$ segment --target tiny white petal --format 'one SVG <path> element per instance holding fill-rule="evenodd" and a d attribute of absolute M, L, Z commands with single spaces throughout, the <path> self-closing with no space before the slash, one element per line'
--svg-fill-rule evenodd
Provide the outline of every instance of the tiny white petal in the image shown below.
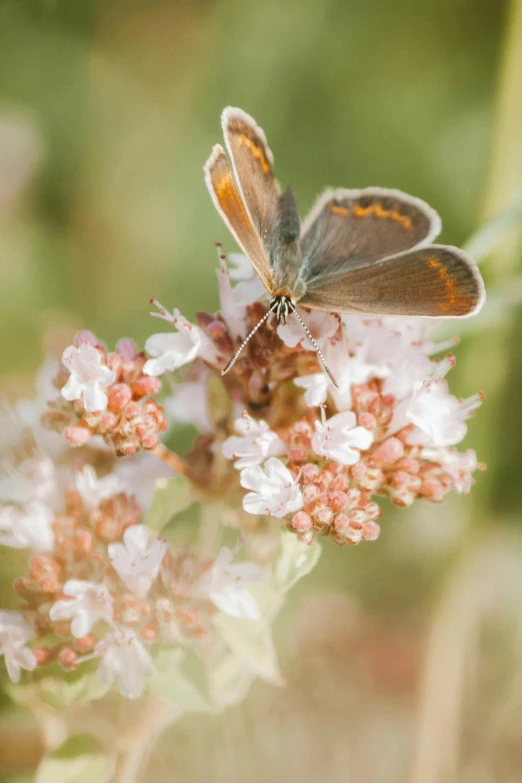
<path fill-rule="evenodd" d="M 71 627 L 72 634 L 77 638 L 81 638 L 90 632 L 97 622 L 103 621 L 111 625 L 113 618 L 113 602 L 107 588 L 103 585 L 87 581 L 71 579 L 64 584 L 63 592 L 69 598 L 59 600 L 53 604 L 48 615 L 52 621 L 72 620 Z"/>
<path fill-rule="evenodd" d="M 244 488 L 252 490 L 243 499 L 243 508 L 247 513 L 273 516 L 281 518 L 302 508 L 304 503 L 301 490 L 290 472 L 282 462 L 275 457 L 271 457 L 266 462 L 263 469 L 258 465 L 245 468 L 240 473 L 240 483 Z"/>
<path fill-rule="evenodd" d="M 312 447 L 316 454 L 328 458 L 345 465 L 354 465 L 360 460 L 360 450 L 365 451 L 370 447 L 373 441 L 373 435 L 369 430 L 356 425 L 356 415 L 351 411 L 345 411 L 325 420 L 315 422 L 315 432 L 312 438 Z"/>
<path fill-rule="evenodd" d="M 239 436 L 231 436 L 222 444 L 222 453 L 228 459 L 235 459 L 235 468 L 240 469 L 261 463 L 265 458 L 282 454 L 286 451 L 286 444 L 271 430 L 266 422 L 262 420 L 258 421 L 245 414 L 235 421 L 235 428 Z"/>
<path fill-rule="evenodd" d="M 108 548 L 109 557 L 113 567 L 128 589 L 141 599 L 145 598 L 157 576 L 167 549 L 166 542 L 158 539 L 149 542 L 150 531 L 143 525 L 136 525 L 128 527 L 124 534 L 124 544 L 117 543 L 110 544 Z"/>
<path fill-rule="evenodd" d="M 61 391 L 62 396 L 69 401 L 76 400 L 82 397 L 86 411 L 90 412 L 106 410 L 107 404 L 107 396 L 104 390 L 115 381 L 115 373 L 102 363 L 100 352 L 94 346 L 87 343 L 83 343 L 78 347 L 70 346 L 64 350 L 62 357 L 62 363 L 71 374 Z"/>

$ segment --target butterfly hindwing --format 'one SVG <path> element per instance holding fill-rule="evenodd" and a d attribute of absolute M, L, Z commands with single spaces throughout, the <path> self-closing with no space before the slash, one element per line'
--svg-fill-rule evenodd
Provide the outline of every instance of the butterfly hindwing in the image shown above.
<path fill-rule="evenodd" d="M 377 261 L 338 263 L 330 266 L 330 273 L 311 281 L 304 296 L 300 299 L 299 304 L 310 308 L 343 313 L 359 313 L 364 314 L 443 317 L 471 315 L 479 310 L 484 300 L 484 286 L 476 265 L 460 250 L 451 246 L 433 245 L 415 249 Z"/>
<path fill-rule="evenodd" d="M 413 248 L 422 243 L 432 242 L 440 230 L 440 217 L 424 202 L 399 191 L 377 188 L 369 188 L 361 190 L 338 189 L 324 192 L 303 225 L 301 244 L 303 259 L 303 277 L 310 280 L 320 276 L 328 266 L 344 263 L 372 262 Z"/>

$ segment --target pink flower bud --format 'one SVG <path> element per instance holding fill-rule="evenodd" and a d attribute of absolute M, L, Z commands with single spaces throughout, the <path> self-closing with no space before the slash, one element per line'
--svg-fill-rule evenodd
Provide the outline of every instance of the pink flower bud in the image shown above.
<path fill-rule="evenodd" d="M 140 398 L 149 395 L 153 395 L 159 392 L 161 385 L 161 381 L 158 377 L 142 375 L 133 383 L 131 387 L 133 395 Z"/>
<path fill-rule="evenodd" d="M 319 475 L 320 471 L 319 467 L 317 465 L 310 463 L 306 463 L 302 468 L 302 475 L 306 481 L 312 481 Z"/>
<path fill-rule="evenodd" d="M 375 417 L 370 413 L 366 412 L 362 412 L 359 416 L 358 421 L 359 425 L 364 427 L 372 432 L 377 426 L 377 421 Z"/>
<path fill-rule="evenodd" d="M 74 645 L 76 649 L 79 653 L 85 653 L 92 649 L 96 642 L 96 637 L 91 633 L 83 637 L 75 639 Z"/>
<path fill-rule="evenodd" d="M 98 340 L 92 332 L 87 330 L 84 330 L 77 333 L 75 337 L 74 342 L 75 346 L 78 347 L 83 344 L 86 344 L 94 346 L 98 345 Z"/>
<path fill-rule="evenodd" d="M 70 648 L 64 648 L 58 653 L 57 660 L 58 664 L 66 671 L 74 670 L 77 666 L 78 656 L 77 652 Z"/>
<path fill-rule="evenodd" d="M 309 514 L 308 514 L 303 511 L 299 511 L 293 516 L 291 525 L 294 530 L 300 533 L 304 532 L 312 528 L 312 519 Z"/>
<path fill-rule="evenodd" d="M 339 492 L 339 491 L 343 492 L 347 490 L 349 486 L 349 478 L 344 474 L 340 474 L 335 477 L 330 486 L 330 490 L 333 492 Z"/>
<path fill-rule="evenodd" d="M 127 384 L 119 383 L 112 386 L 108 392 L 108 406 L 110 410 L 116 413 L 120 413 L 127 404 L 132 399 L 132 393 L 130 388 Z"/>
<path fill-rule="evenodd" d="M 349 527 L 350 521 L 346 513 L 340 513 L 335 516 L 333 523 L 334 529 L 339 533 L 344 534 Z"/>
<path fill-rule="evenodd" d="M 340 511 L 347 505 L 348 501 L 348 496 L 345 492 L 340 491 L 329 494 L 327 500 L 328 505 L 332 511 Z"/>
<path fill-rule="evenodd" d="M 297 536 L 299 540 L 300 541 L 308 545 L 312 544 L 315 538 L 313 532 L 310 530 L 300 533 L 299 532 Z"/>
<path fill-rule="evenodd" d="M 119 340 L 116 347 L 116 350 L 119 355 L 124 363 L 129 363 L 133 361 L 136 357 L 138 353 L 136 343 L 132 339 L 124 338 Z"/>
<path fill-rule="evenodd" d="M 376 541 L 380 534 L 380 527 L 377 523 L 372 521 L 369 521 L 364 524 L 363 528 L 363 532 L 362 536 L 365 541 Z"/>
<path fill-rule="evenodd" d="M 65 428 L 64 435 L 71 445 L 75 446 L 79 446 L 83 445 L 89 441 L 93 434 L 87 425 L 80 424 L 78 425 L 72 425 Z"/>
<path fill-rule="evenodd" d="M 402 457 L 404 453 L 404 445 L 397 437 L 390 437 L 378 446 L 371 455 L 371 461 L 373 465 L 379 467 L 392 464 Z"/>

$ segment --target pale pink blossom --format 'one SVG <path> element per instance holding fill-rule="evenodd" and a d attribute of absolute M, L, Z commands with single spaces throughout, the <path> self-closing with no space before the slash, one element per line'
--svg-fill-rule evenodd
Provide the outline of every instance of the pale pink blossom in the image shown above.
<path fill-rule="evenodd" d="M 56 601 L 51 608 L 49 614 L 50 618 L 53 622 L 67 620 L 72 620 L 71 627 L 72 634 L 77 638 L 85 637 L 98 622 L 103 621 L 111 625 L 113 618 L 113 599 L 104 585 L 76 579 L 70 579 L 64 584 L 63 593 L 68 598 Z"/>
<path fill-rule="evenodd" d="M 108 634 L 95 648 L 94 656 L 101 655 L 102 661 L 97 672 L 98 680 L 110 686 L 117 678 L 119 692 L 124 696 L 131 699 L 137 698 L 142 694 L 144 687 L 144 679 L 154 675 L 154 668 L 152 660 L 148 652 L 130 628 L 120 627 L 116 630 Z"/>
<path fill-rule="evenodd" d="M 115 381 L 115 373 L 102 363 L 99 351 L 92 345 L 88 343 L 82 343 L 77 347 L 72 345 L 65 349 L 62 356 L 62 363 L 70 373 L 70 377 L 61 390 L 62 396 L 70 402 L 82 398 L 86 412 L 104 411 L 107 407 L 108 399 L 104 390 Z"/>
<path fill-rule="evenodd" d="M 148 528 L 143 525 L 134 525 L 125 529 L 124 538 L 124 544 L 118 543 L 110 544 L 108 548 L 109 556 L 113 567 L 128 589 L 141 599 L 145 598 L 157 576 L 167 548 L 166 541 L 155 539 L 149 542 L 150 532 Z"/>
<path fill-rule="evenodd" d="M 439 371 L 431 380 L 415 383 L 413 393 L 397 407 L 389 431 L 395 431 L 409 424 L 416 425 L 408 434 L 408 442 L 413 445 L 432 446 L 454 446 L 463 439 L 467 431 L 465 421 L 482 402 L 483 395 L 480 393 L 465 400 L 460 400 L 449 393 L 446 381 L 442 377 Z M 444 367 L 443 372 L 448 371 Z"/>
<path fill-rule="evenodd" d="M 312 438 L 312 447 L 316 454 L 346 465 L 353 465 L 360 460 L 360 451 L 365 451 L 370 447 L 373 441 L 373 434 L 365 428 L 357 425 L 356 415 L 351 411 L 347 411 L 337 414 L 326 420 L 323 408 L 322 415 L 322 420 L 315 423 L 315 432 Z"/>
<path fill-rule="evenodd" d="M 172 314 L 154 300 L 159 309 L 158 313 L 152 313 L 153 316 L 166 320 L 179 331 L 175 333 L 158 333 L 149 337 L 145 344 L 146 351 L 153 357 L 146 362 L 143 369 L 144 374 L 152 376 L 158 376 L 168 371 L 173 371 L 194 360 L 198 355 L 208 361 L 214 361 L 217 355 L 214 346 L 201 329 L 187 320 L 178 309 L 174 309 Z"/>
<path fill-rule="evenodd" d="M 305 376 L 298 377 L 294 379 L 294 384 L 300 388 L 305 389 L 304 397 L 306 404 L 310 407 L 316 407 L 326 401 L 329 387 L 331 383 L 325 373 L 321 372 Z"/>
<path fill-rule="evenodd" d="M 116 475 L 110 474 L 102 478 L 98 478 L 95 469 L 89 465 L 85 465 L 82 470 L 76 473 L 75 480 L 77 490 L 85 504 L 89 507 L 95 507 L 99 505 L 100 501 L 115 495 L 124 490 L 124 485 Z"/>
<path fill-rule="evenodd" d="M 49 552 L 53 550 L 55 541 L 53 528 L 54 514 L 47 506 L 37 501 L 33 501 L 20 508 L 13 506 L 0 506 L 0 545 L 16 548 L 28 548 L 38 552 Z"/>
<path fill-rule="evenodd" d="M 55 466 L 51 458 L 40 455 L 25 460 L 0 479 L 0 502 L 5 501 L 15 503 L 25 503 L 32 500 L 38 500 L 44 502 L 54 499 L 57 489 L 57 479 Z"/>
<path fill-rule="evenodd" d="M 304 503 L 302 494 L 298 484 L 291 473 L 281 461 L 274 457 L 270 457 L 262 468 L 258 465 L 245 468 L 241 471 L 240 478 L 241 486 L 251 491 L 243 498 L 243 507 L 248 513 L 262 515 L 273 516 L 281 518 L 302 508 Z"/>
<path fill-rule="evenodd" d="M 231 616 L 240 618 L 259 619 L 260 611 L 254 598 L 248 589 L 246 585 L 258 583 L 261 579 L 262 572 L 259 565 L 249 562 L 234 563 L 236 553 L 228 547 L 223 547 L 210 569 L 201 577 L 198 587 L 201 592 L 207 595 L 212 603 L 221 611 Z"/>
<path fill-rule="evenodd" d="M 286 444 L 269 427 L 265 421 L 254 419 L 245 412 L 242 416 L 236 419 L 234 425 L 239 436 L 231 436 L 222 444 L 222 452 L 226 458 L 236 460 L 234 464 L 237 469 L 241 469 L 251 466 L 260 464 L 265 458 L 283 454 L 286 450 Z"/>
<path fill-rule="evenodd" d="M 19 682 L 22 669 L 31 671 L 35 669 L 37 664 L 34 654 L 25 644 L 34 636 L 33 628 L 25 621 L 21 613 L 13 611 L 0 611 L 0 655 L 4 656 L 9 677 L 14 682 Z"/>

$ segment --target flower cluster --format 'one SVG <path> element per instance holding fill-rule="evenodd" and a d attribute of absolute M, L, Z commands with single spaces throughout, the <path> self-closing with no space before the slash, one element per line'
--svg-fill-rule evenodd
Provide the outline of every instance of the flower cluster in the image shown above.
<path fill-rule="evenodd" d="M 75 344 L 65 350 L 62 359 L 62 366 L 54 382 L 60 390 L 60 399 L 50 403 L 43 422 L 45 426 L 63 433 L 71 445 L 78 446 L 85 444 L 95 435 L 101 435 L 105 442 L 121 455 L 132 455 L 141 449 L 152 450 L 158 445 L 160 433 L 166 429 L 167 421 L 162 408 L 149 396 L 159 393 L 161 382 L 147 373 L 147 356 L 142 352 L 138 352 L 133 340 L 124 339 L 119 342 L 115 352 L 108 352 L 90 331 L 77 334 Z"/>
<path fill-rule="evenodd" d="M 375 499 L 386 495 L 398 506 L 409 506 L 418 498 L 439 502 L 448 491 L 467 493 L 474 482 L 472 475 L 478 465 L 474 451 L 458 452 L 455 447 L 467 433 L 466 421 L 483 400 L 481 392 L 463 401 L 451 395 L 445 376 L 456 362 L 451 352 L 442 359 L 433 358 L 457 341 L 437 345 L 430 340 L 426 320 L 345 316 L 299 309 L 300 314 L 323 353 L 338 384 L 334 385 L 323 371 L 316 355 L 298 321 L 292 318 L 278 327 L 270 321 L 253 335 L 233 368 L 221 379 L 219 373 L 240 343 L 267 312 L 267 304 L 249 299 L 260 294 L 241 268 L 241 281 L 233 288 L 230 274 L 221 255 L 220 284 L 222 310 L 215 315 L 200 313 L 191 328 L 176 310 L 172 316 L 160 306 L 161 316 L 193 336 L 183 355 L 177 350 L 175 360 L 162 334 L 164 350 L 156 359 L 171 367 L 191 364 L 185 376 L 193 391 L 189 405 L 179 386 L 168 404 L 180 418 L 204 424 L 187 459 L 187 474 L 203 493 L 222 496 L 232 507 L 241 500 L 244 511 L 259 518 L 274 517 L 284 522 L 304 541 L 311 542 L 316 534 L 330 536 L 337 544 L 353 544 L 378 538 L 381 511 Z M 223 390 L 219 410 L 214 411 L 216 382 Z M 223 463 L 223 456 L 240 473 L 236 480 Z"/>
<path fill-rule="evenodd" d="M 432 343 L 425 322 L 412 319 L 359 317 L 298 310 L 338 383 L 331 383 L 299 322 L 291 317 L 280 327 L 270 318 L 252 335 L 234 366 L 222 377 L 229 358 L 268 312 L 263 288 L 242 256 L 234 256 L 230 269 L 220 253 L 219 284 L 222 309 L 216 314 L 198 313 L 196 323 L 154 301 L 155 315 L 175 329 L 150 336 L 142 353 L 126 338 L 111 353 L 89 332 L 79 333 L 54 370 L 54 386 L 40 382 L 45 406 L 40 430 L 34 416 L 43 404 L 24 405 L 25 425 L 5 427 L 8 457 L 1 457 L 5 475 L 0 481 L 0 546 L 28 551 L 28 570 L 14 582 L 20 610 L 0 612 L 0 651 L 15 682 L 25 669 L 45 678 L 47 671 L 96 668 L 98 679 L 129 697 L 139 697 L 146 682 L 155 683 L 164 650 L 198 657 L 220 705 L 232 703 L 256 674 L 275 682 L 279 676 L 269 630 L 285 591 L 315 565 L 319 550 L 314 538 L 325 535 L 341 546 L 378 539 L 381 496 L 404 508 L 421 499 L 439 503 L 447 492 L 469 493 L 478 464 L 474 452 L 456 450 L 483 395 L 461 400 L 451 394 L 445 377 L 456 361 L 452 354 L 433 359 L 452 346 Z M 192 424 L 197 432 L 191 450 L 182 459 L 158 441 L 168 418 Z M 160 535 L 168 521 L 191 506 L 202 521 L 193 525 L 186 539 L 172 547 Z M 216 548 L 228 525 L 241 531 L 237 546 Z M 43 436 L 63 434 L 59 451 L 47 452 Z M 245 542 L 250 560 L 238 562 L 239 549 Z M 192 683 L 181 688 L 182 700 L 197 687 Z M 160 407 L 161 375 L 167 377 Z M 178 693 L 179 679 L 168 690 Z"/>
<path fill-rule="evenodd" d="M 32 548 L 27 574 L 16 579 L 14 587 L 21 601 L 20 612 L 0 612 L 0 654 L 4 655 L 10 676 L 15 682 L 19 680 L 21 669 L 35 670 L 57 663 L 65 671 L 71 671 L 92 660 L 99 658 L 98 679 L 110 686 L 116 679 L 122 695 L 134 698 L 142 693 L 145 679 L 154 676 L 154 649 L 159 646 L 181 646 L 207 642 L 215 633 L 213 618 L 218 610 L 234 617 L 259 618 L 259 609 L 247 586 L 261 580 L 261 568 L 254 563 L 236 562 L 238 551 L 224 547 L 216 558 L 200 558 L 194 549 L 184 548 L 175 552 L 144 524 L 139 523 L 142 510 L 134 498 L 120 489 L 114 475 L 98 479 L 92 467 L 87 466 L 75 476 L 75 486 L 64 491 L 64 508 L 56 512 L 47 507 L 47 517 L 36 516 L 30 504 L 3 505 L 3 545 L 19 547 L 21 539 L 21 518 L 27 528 L 34 524 L 33 538 L 24 540 L 24 546 Z"/>

